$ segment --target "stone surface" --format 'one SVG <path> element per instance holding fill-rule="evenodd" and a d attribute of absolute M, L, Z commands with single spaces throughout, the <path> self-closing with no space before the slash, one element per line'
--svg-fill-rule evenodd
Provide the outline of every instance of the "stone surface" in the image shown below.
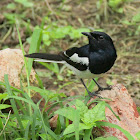
<path fill-rule="evenodd" d="M 26 74 L 24 66 L 24 58 L 21 50 L 19 49 L 8 49 L 10 48 L 2 50 L 0 52 L 0 81 L 4 81 L 4 75 L 7 74 L 8 74 L 9 81 L 10 85 L 16 87 L 16 88 L 20 88 L 20 77 L 22 77 L 23 82 L 23 84 L 27 85 L 26 78 Z M 34 84 L 34 85 L 37 84 L 37 81 L 35 77 L 35 71 L 32 69 L 30 77 L 30 82 Z M 22 73 L 22 76 L 21 75 Z"/>
<path fill-rule="evenodd" d="M 112 90 L 105 90 L 100 92 L 100 96 L 104 97 L 102 98 L 108 98 L 112 100 L 106 100 L 106 101 L 111 107 L 114 112 L 119 116 L 121 121 L 118 120 L 112 112 L 111 110 L 106 107 L 105 111 L 106 117 L 108 122 L 115 124 L 121 127 L 126 130 L 137 140 L 135 136 L 135 135 L 139 130 L 140 132 L 140 117 L 135 104 L 133 101 L 133 100 L 126 89 L 123 85 L 118 84 L 113 86 L 112 85 Z M 120 140 L 128 140 L 126 136 L 119 130 L 114 128 L 107 127 L 103 127 L 103 129 L 106 131 L 100 131 L 102 130 L 98 128 L 94 128 L 93 133 L 98 136 L 114 136 L 118 138 Z M 56 127 L 57 123 L 58 116 L 56 115 L 50 120 L 50 124 L 52 127 Z M 89 105 L 89 108 L 91 108 L 96 105 L 94 104 L 96 103 Z M 92 102 L 95 98 L 91 98 L 88 103 Z M 71 106 L 74 108 L 75 108 L 75 106 Z"/>
<path fill-rule="evenodd" d="M 110 109 L 106 107 L 105 113 L 107 118 L 108 122 L 118 125 L 129 132 L 134 138 L 135 136 L 135 135 L 139 130 L 140 132 L 140 117 L 138 112 L 136 108 L 136 106 L 128 92 L 126 88 L 122 85 L 116 84 L 118 85 L 112 86 L 112 91 L 104 91 L 100 92 L 100 95 L 104 98 L 110 98 L 112 101 L 107 100 L 106 102 L 110 105 L 114 112 L 119 116 L 121 121 L 118 120 L 110 110 Z M 113 136 L 117 137 L 120 140 L 127 140 L 127 139 L 123 133 L 117 129 L 108 127 L 104 127 L 104 128 L 109 136 Z M 92 101 L 93 99 L 89 100 Z"/>
<path fill-rule="evenodd" d="M 57 126 L 57 124 L 58 114 L 57 114 L 53 116 L 49 121 L 51 128 L 56 128 Z"/>

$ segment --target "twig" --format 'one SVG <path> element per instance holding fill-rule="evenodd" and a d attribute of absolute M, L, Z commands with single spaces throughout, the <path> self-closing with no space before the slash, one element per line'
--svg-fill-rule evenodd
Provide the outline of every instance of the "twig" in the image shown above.
<path fill-rule="evenodd" d="M 46 3 L 49 9 L 53 14 L 54 12 L 50 6 L 48 0 L 45 0 Z"/>
<path fill-rule="evenodd" d="M 3 43 L 10 34 L 12 30 L 12 26 L 8 31 L 0 42 Z"/>
<path fill-rule="evenodd" d="M 130 3 L 140 3 L 140 0 L 135 0 Z"/>
<path fill-rule="evenodd" d="M 45 0 L 46 3 L 49 10 L 55 15 L 58 20 L 59 18 L 58 17 L 52 9 L 49 4 L 48 0 Z"/>
<path fill-rule="evenodd" d="M 11 111 L 12 110 L 10 110 L 5 124 L 2 131 L 1 130 L 0 137 L 3 133 L 3 132 L 5 129 L 10 117 Z"/>

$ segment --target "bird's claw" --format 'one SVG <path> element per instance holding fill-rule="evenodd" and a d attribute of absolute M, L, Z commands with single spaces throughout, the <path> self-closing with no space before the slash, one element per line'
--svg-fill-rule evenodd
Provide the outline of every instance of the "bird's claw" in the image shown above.
<path fill-rule="evenodd" d="M 100 88 L 96 91 L 95 92 L 97 95 L 99 91 L 107 90 L 111 90 L 112 89 L 111 86 L 109 86 L 105 88 L 99 87 Z"/>
<path fill-rule="evenodd" d="M 88 93 L 90 97 L 94 97 L 103 98 L 97 94 L 99 93 L 94 92 L 92 93 L 90 92 Z"/>

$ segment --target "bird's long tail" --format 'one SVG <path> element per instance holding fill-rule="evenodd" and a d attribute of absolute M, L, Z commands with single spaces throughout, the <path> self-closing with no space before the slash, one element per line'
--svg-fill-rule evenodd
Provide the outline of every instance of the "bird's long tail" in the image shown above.
<path fill-rule="evenodd" d="M 45 62 L 49 62 L 60 63 L 64 63 L 66 62 L 62 59 L 61 55 L 57 54 L 53 54 L 41 53 L 31 53 L 33 54 L 29 54 L 25 55 L 25 57 L 34 58 L 35 60 L 33 61 Z"/>

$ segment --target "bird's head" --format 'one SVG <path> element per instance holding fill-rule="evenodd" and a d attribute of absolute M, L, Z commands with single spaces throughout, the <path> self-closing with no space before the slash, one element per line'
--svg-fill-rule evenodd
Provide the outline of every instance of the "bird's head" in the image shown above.
<path fill-rule="evenodd" d="M 93 32 L 82 32 L 82 34 L 88 37 L 89 41 L 89 45 L 93 48 L 94 48 L 94 50 L 102 49 L 109 48 L 114 48 L 113 42 L 110 36 L 103 32 L 95 31 Z"/>

